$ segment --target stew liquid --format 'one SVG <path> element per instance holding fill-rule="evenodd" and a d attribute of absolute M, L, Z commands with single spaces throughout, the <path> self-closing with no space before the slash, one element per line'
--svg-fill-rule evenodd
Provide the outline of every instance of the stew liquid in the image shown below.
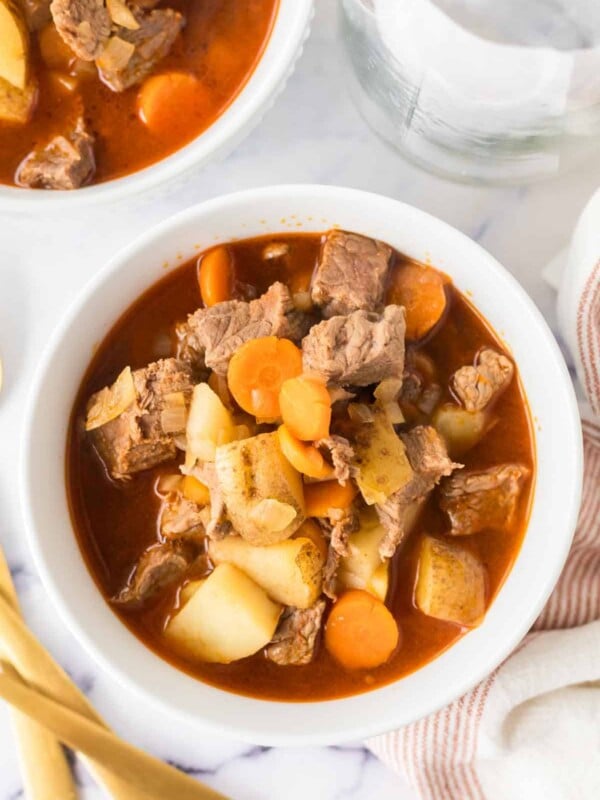
<path fill-rule="evenodd" d="M 87 565 L 107 602 L 124 586 L 140 554 L 156 540 L 160 499 L 154 489 L 159 474 L 173 471 L 173 463 L 154 468 L 118 485 L 110 479 L 84 432 L 85 406 L 91 394 L 113 381 L 126 363 L 134 369 L 174 352 L 173 326 L 200 305 L 195 259 L 173 271 L 139 298 L 115 325 L 98 350 L 84 378 L 74 408 L 67 448 L 67 485 L 75 530 Z M 400 627 L 400 640 L 396 651 L 387 663 L 373 670 L 346 670 L 333 660 L 320 640 L 314 662 L 306 666 L 281 667 L 267 660 L 262 653 L 228 665 L 191 663 L 170 652 L 161 636 L 179 589 L 167 591 L 148 608 L 126 609 L 110 604 L 114 611 L 136 636 L 163 658 L 196 677 L 221 688 L 248 695 L 288 701 L 318 700 L 355 694 L 394 681 L 426 664 L 455 642 L 467 629 L 423 615 L 412 602 L 418 551 L 422 535 L 444 533 L 449 524 L 437 506 L 435 491 L 420 515 L 414 531 L 393 558 L 387 603 Z M 296 291 L 307 289 L 322 239 L 315 233 L 244 240 L 230 246 L 235 262 L 238 293 L 259 295 L 275 280 L 285 281 Z M 503 352 L 502 344 L 467 299 L 449 284 L 449 307 L 441 326 L 416 348 L 434 361 L 443 394 L 440 402 L 454 400 L 447 385 L 453 372 L 473 360 L 474 354 L 485 344 Z M 534 472 L 533 440 L 526 401 L 517 375 L 494 407 L 494 425 L 481 442 L 459 459 L 468 468 L 479 469 L 503 462 L 520 462 Z M 500 588 L 518 553 L 528 520 L 533 481 L 530 476 L 525 481 L 512 527 L 500 533 L 487 532 L 459 538 L 461 546 L 471 549 L 486 567 L 489 583 L 487 588 L 488 604 Z M 267 241 L 285 241 L 291 248 L 284 273 L 276 260 L 266 262 L 261 255 Z M 392 275 L 408 260 L 396 252 Z"/>

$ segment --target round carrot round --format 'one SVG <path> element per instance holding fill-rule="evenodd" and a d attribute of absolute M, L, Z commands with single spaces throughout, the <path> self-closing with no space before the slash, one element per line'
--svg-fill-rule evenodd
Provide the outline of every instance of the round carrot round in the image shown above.
<path fill-rule="evenodd" d="M 306 483 L 304 489 L 306 512 L 307 517 L 327 517 L 329 509 L 345 509 L 349 507 L 359 491 L 349 479 L 344 486 L 336 480 L 331 480 L 318 483 Z"/>
<path fill-rule="evenodd" d="M 227 247 L 219 246 L 207 252 L 198 261 L 198 279 L 201 296 L 205 306 L 209 307 L 231 299 L 233 293 L 234 273 L 231 255 Z"/>
<path fill-rule="evenodd" d="M 393 615 L 381 601 L 366 591 L 360 590 L 351 590 L 343 594 L 334 605 L 330 613 L 325 630 L 325 644 L 329 652 L 340 664 L 349 669 L 365 669 L 374 668 L 385 663 L 397 647 L 399 640 L 399 629 Z"/>
<path fill-rule="evenodd" d="M 199 118 L 207 117 L 212 104 L 212 98 L 209 90 L 202 82 L 189 73 L 172 71 L 153 75 L 144 81 L 138 93 L 137 104 L 139 117 L 151 132 L 162 137 L 168 137 L 170 141 L 182 139 L 196 131 Z"/>
<path fill-rule="evenodd" d="M 447 299 L 445 286 L 448 282 L 447 277 L 434 268 L 415 263 L 406 263 L 399 266 L 393 276 L 386 302 L 404 306 L 406 313 L 406 335 L 408 339 L 415 340 L 423 338 L 441 319 L 446 309 Z"/>
<path fill-rule="evenodd" d="M 317 448 L 298 439 L 290 432 L 286 425 L 281 425 L 278 429 L 279 444 L 283 454 L 296 470 L 303 474 L 316 479 L 324 479 L 333 478 L 334 474 L 333 467 L 326 462 L 323 456 Z"/>
<path fill-rule="evenodd" d="M 291 341 L 271 336 L 248 341 L 242 345 L 230 360 L 227 377 L 230 392 L 241 408 L 259 419 L 270 420 L 279 418 L 281 414 L 279 400 L 282 384 L 292 377 L 300 374 L 302 370 L 302 353 Z"/>
<path fill-rule="evenodd" d="M 328 436 L 331 417 L 331 398 L 323 380 L 308 375 L 301 375 L 286 381 L 282 386 L 279 400 L 283 421 L 293 435 L 301 441 L 316 441 Z"/>

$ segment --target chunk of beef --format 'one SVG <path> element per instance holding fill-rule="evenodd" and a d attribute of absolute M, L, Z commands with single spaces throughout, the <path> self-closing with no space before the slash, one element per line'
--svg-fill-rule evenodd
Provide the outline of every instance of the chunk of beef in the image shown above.
<path fill-rule="evenodd" d="M 436 383 L 426 383 L 423 377 L 417 370 L 411 369 L 407 369 L 404 373 L 402 387 L 399 400 L 402 408 L 406 413 L 407 408 L 412 410 L 416 409 L 423 414 L 427 416 L 431 415 L 438 404 L 442 395 L 441 387 Z"/>
<path fill-rule="evenodd" d="M 332 599 L 337 599 L 337 574 L 341 557 L 349 555 L 348 542 L 350 534 L 358 530 L 360 525 L 358 510 L 352 505 L 349 509 L 330 509 L 327 518 L 318 520 L 325 535 L 329 540 L 328 554 L 323 570 L 323 592 Z"/>
<path fill-rule="evenodd" d="M 451 386 L 456 396 L 468 411 L 473 412 L 482 410 L 501 394 L 509 384 L 514 374 L 514 365 L 507 357 L 490 348 L 484 348 L 476 356 L 474 365 L 462 367 L 453 374 L 451 381 Z"/>
<path fill-rule="evenodd" d="M 191 369 L 184 363 L 172 358 L 157 361 L 133 372 L 136 401 L 116 418 L 90 432 L 94 445 L 111 475 L 117 479 L 152 467 L 175 457 L 176 449 L 174 437 L 178 432 L 164 433 L 161 422 L 162 412 L 167 404 L 169 395 L 182 393 L 187 404 L 193 387 Z M 90 397 L 88 408 L 92 407 L 98 395 Z"/>
<path fill-rule="evenodd" d="M 327 454 L 333 466 L 335 479 L 344 486 L 351 476 L 352 461 L 355 455 L 354 450 L 347 439 L 338 435 L 332 435 L 316 442 L 316 446 Z"/>
<path fill-rule="evenodd" d="M 129 30 L 121 27 L 117 29 L 117 37 L 135 46 L 133 52 L 126 64 L 113 63 L 100 54 L 96 55 L 98 71 L 103 82 L 115 92 L 120 92 L 142 81 L 168 53 L 185 24 L 184 16 L 172 8 L 154 10 L 146 14 L 137 14 L 136 17 L 140 27 L 136 30 Z"/>
<path fill-rule="evenodd" d="M 250 302 L 234 300 L 217 304 L 209 308 L 201 308 L 188 317 L 188 321 L 178 327 L 177 334 L 179 341 L 178 356 L 197 367 L 205 365 L 220 375 L 226 375 L 229 361 L 236 350 L 245 342 L 251 339 L 269 336 L 290 339 L 298 343 L 310 325 L 310 320 L 295 309 L 289 290 L 284 284 L 276 282 L 259 298 Z"/>
<path fill-rule="evenodd" d="M 50 8 L 53 20 L 57 30 L 61 37 L 74 53 L 82 60 L 91 61 L 100 56 L 110 37 L 112 22 L 104 0 L 52 0 Z"/>
<path fill-rule="evenodd" d="M 304 370 L 323 374 L 333 384 L 364 386 L 379 382 L 387 377 L 402 377 L 404 362 L 405 314 L 403 307 L 395 305 L 388 305 L 382 314 L 360 311 L 356 311 L 345 317 L 337 316 L 313 326 L 302 342 Z"/>
<path fill-rule="evenodd" d="M 311 607 L 307 609 L 288 607 L 284 610 L 277 629 L 272 641 L 267 647 L 265 652 L 268 659 L 280 665 L 307 665 L 313 660 L 318 635 L 321 628 L 325 605 L 325 600 L 319 600 Z"/>
<path fill-rule="evenodd" d="M 321 307 L 323 315 L 327 318 L 337 315 L 346 315 L 356 310 L 379 311 L 383 309 L 383 297 L 392 249 L 387 244 L 352 233 L 333 231 L 327 234 L 313 280 L 311 294 L 314 304 Z"/>
<path fill-rule="evenodd" d="M 178 492 L 171 492 L 164 497 L 160 513 L 159 526 L 161 535 L 166 539 L 171 539 L 179 537 L 196 537 L 204 534 L 204 525 L 203 520 L 205 516 L 202 512 L 202 508 Z"/>
<path fill-rule="evenodd" d="M 35 149 L 24 158 L 17 171 L 16 180 L 19 185 L 38 189 L 71 190 L 76 189 L 90 182 L 95 172 L 94 139 L 85 129 L 81 119 L 73 131 L 66 136 L 55 136 L 46 145 Z"/>
<path fill-rule="evenodd" d="M 30 32 L 34 33 L 40 31 L 51 19 L 50 4 L 52 0 L 22 0 L 22 6 L 27 26 Z"/>
<path fill-rule="evenodd" d="M 410 481 L 403 487 L 393 494 L 384 503 L 374 506 L 386 531 L 379 548 L 381 556 L 385 558 L 391 557 L 410 531 L 426 499 L 442 477 L 450 475 L 453 470 L 462 467 L 449 459 L 444 442 L 432 426 L 418 426 L 401 435 L 414 474 Z"/>
<path fill-rule="evenodd" d="M 152 546 L 142 554 L 127 584 L 119 594 L 112 601 L 121 604 L 135 606 L 140 605 L 156 596 L 160 591 L 181 579 L 187 571 L 195 559 L 196 551 L 191 543 L 183 541 L 174 541 Z"/>
<path fill-rule="evenodd" d="M 478 471 L 461 472 L 443 481 L 440 487 L 440 507 L 447 513 L 451 523 L 450 533 L 454 535 L 470 535 L 485 530 L 503 530 L 510 526 L 514 516 L 523 483 L 530 471 L 524 466 L 517 464 L 505 464 Z"/>

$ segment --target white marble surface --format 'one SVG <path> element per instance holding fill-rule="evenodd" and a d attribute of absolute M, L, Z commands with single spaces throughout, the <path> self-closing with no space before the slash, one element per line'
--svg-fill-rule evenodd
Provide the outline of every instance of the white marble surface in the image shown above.
<path fill-rule="evenodd" d="M 345 184 L 398 197 L 441 217 L 481 242 L 515 274 L 554 326 L 554 296 L 541 279 L 540 269 L 567 240 L 577 215 L 600 180 L 600 157 L 577 174 L 530 187 L 498 189 L 461 186 L 438 180 L 406 164 L 371 133 L 348 99 L 339 47 L 335 39 L 335 5 L 333 0 L 320 0 L 309 45 L 286 91 L 253 134 L 225 162 L 212 166 L 170 195 L 112 208 L 37 219 L 4 216 L 0 221 L 0 353 L 4 363 L 5 383 L 0 399 L 0 540 L 8 556 L 28 623 L 120 734 L 158 756 L 174 762 L 238 800 L 292 800 L 309 797 L 319 800 L 400 800 L 414 797 L 410 789 L 359 746 L 286 750 L 254 748 L 231 741 L 203 738 L 192 730 L 173 724 L 118 686 L 86 656 L 58 618 L 34 572 L 24 540 L 18 499 L 16 462 L 19 452 L 23 405 L 39 355 L 53 326 L 77 292 L 109 255 L 147 227 L 190 204 L 226 192 L 270 183 L 311 182 Z M 22 797 L 21 783 L 6 709 L 0 704 L 0 800 Z M 101 796 L 80 770 L 86 800 Z"/>

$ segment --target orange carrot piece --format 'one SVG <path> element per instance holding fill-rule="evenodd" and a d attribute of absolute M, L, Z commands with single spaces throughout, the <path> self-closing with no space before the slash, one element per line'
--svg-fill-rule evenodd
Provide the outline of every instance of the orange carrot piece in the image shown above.
<path fill-rule="evenodd" d="M 437 270 L 431 267 L 416 263 L 407 263 L 398 267 L 388 293 L 387 302 L 404 306 L 406 311 L 406 335 L 408 339 L 417 340 L 422 338 L 433 329 L 443 316 L 447 304 L 446 287 L 448 281 L 447 277 Z"/>
<path fill-rule="evenodd" d="M 334 605 L 330 613 L 325 630 L 325 643 L 328 651 L 340 664 L 349 669 L 366 669 L 378 667 L 386 662 L 396 648 L 400 638 L 398 626 L 392 614 L 382 602 L 368 592 L 361 590 L 352 590 L 343 594 Z"/>
<path fill-rule="evenodd" d="M 198 262 L 198 281 L 202 300 L 205 306 L 209 307 L 231 299 L 233 292 L 234 272 L 231 254 L 226 247 L 219 246 L 202 255 Z"/>
<path fill-rule="evenodd" d="M 144 81 L 138 93 L 137 100 L 138 115 L 147 128 L 156 135 L 176 140 L 184 138 L 195 129 L 194 125 L 198 119 L 207 115 L 213 102 L 210 92 L 205 84 L 189 73 L 181 72 L 166 72 L 150 76 Z"/>
<path fill-rule="evenodd" d="M 308 375 L 300 375 L 287 381 L 282 386 L 279 400 L 282 416 L 284 423 L 295 437 L 303 441 L 315 441 L 329 436 L 329 427 L 331 419 L 331 398 L 324 382 L 316 377 Z"/>
<path fill-rule="evenodd" d="M 63 40 L 56 28 L 53 22 L 49 22 L 38 34 L 38 45 L 42 59 L 49 68 L 63 70 L 67 69 L 69 65 L 76 57 L 74 53 Z"/>
<path fill-rule="evenodd" d="M 344 486 L 335 480 L 317 483 L 306 483 L 304 489 L 306 512 L 307 517 L 327 517 L 329 509 L 348 509 L 359 491 L 350 480 Z"/>
<path fill-rule="evenodd" d="M 290 432 L 286 425 L 281 425 L 278 429 L 279 444 L 284 456 L 296 470 L 309 477 L 322 480 L 335 477 L 333 467 L 327 463 L 323 456 L 317 448 L 298 439 Z"/>
<path fill-rule="evenodd" d="M 232 357 L 229 364 L 227 377 L 229 389 L 235 400 L 241 408 L 259 419 L 270 420 L 279 418 L 280 412 L 279 396 L 282 384 L 292 377 L 299 375 L 302 370 L 302 353 L 291 341 L 271 336 L 252 340 L 243 344 Z"/>
<path fill-rule="evenodd" d="M 328 544 L 318 524 L 313 520 L 307 519 L 291 537 L 293 539 L 302 538 L 306 538 L 311 540 L 319 550 L 324 560 L 326 560 L 328 553 Z"/>

